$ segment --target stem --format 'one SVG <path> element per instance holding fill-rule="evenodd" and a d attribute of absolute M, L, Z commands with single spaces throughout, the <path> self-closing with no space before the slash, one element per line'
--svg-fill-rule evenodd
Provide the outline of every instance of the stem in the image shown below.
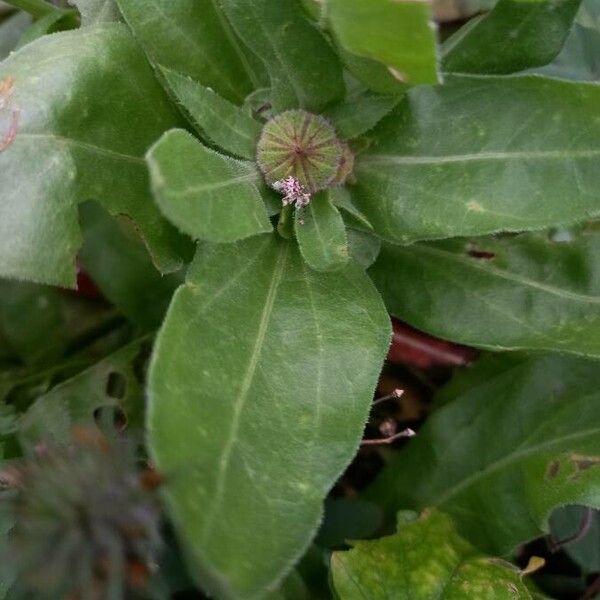
<path fill-rule="evenodd" d="M 6 3 L 31 14 L 35 18 L 39 18 L 59 9 L 44 0 L 5 0 Z"/>

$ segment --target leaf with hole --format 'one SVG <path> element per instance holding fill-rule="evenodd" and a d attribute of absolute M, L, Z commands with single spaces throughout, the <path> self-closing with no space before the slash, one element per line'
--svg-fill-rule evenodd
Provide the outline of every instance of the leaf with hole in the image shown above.
<path fill-rule="evenodd" d="M 198 583 L 219 598 L 257 598 L 274 588 L 307 547 L 320 522 L 323 498 L 356 452 L 369 411 L 377 376 L 389 345 L 390 325 L 379 296 L 364 273 L 354 265 L 325 275 L 308 269 L 294 245 L 272 234 L 229 245 L 203 245 L 190 269 L 186 285 L 177 291 L 155 347 L 150 373 L 149 444 L 157 467 L 169 477 L 165 496 Z"/>
<path fill-rule="evenodd" d="M 139 434 L 143 425 L 144 415 L 144 391 L 143 387 L 144 365 L 149 353 L 149 338 L 145 337 L 133 342 L 73 377 L 57 385 L 48 392 L 37 399 L 20 420 L 19 427 L 19 437 L 28 449 L 33 449 L 38 442 L 53 440 L 58 443 L 68 443 L 72 438 L 72 428 L 76 425 L 82 425 L 87 427 L 104 426 L 121 428 L 126 426 L 130 432 Z M 109 416 L 110 420 L 109 424 L 101 422 L 103 417 Z"/>

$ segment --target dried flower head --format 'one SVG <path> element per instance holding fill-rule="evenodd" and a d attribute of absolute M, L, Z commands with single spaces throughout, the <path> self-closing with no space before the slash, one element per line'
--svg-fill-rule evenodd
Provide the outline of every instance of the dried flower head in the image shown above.
<path fill-rule="evenodd" d="M 12 561 L 18 573 L 17 591 L 37 598 L 102 600 L 109 597 L 124 598 L 144 587 L 150 576 L 160 544 L 159 529 L 159 509 L 152 490 L 147 484 L 147 472 L 139 473 L 132 447 L 123 440 L 109 442 L 96 431 L 80 429 L 75 432 L 72 446 L 44 446 L 34 457 L 19 464 L 4 479 L 9 488 L 1 497 L 15 521 L 5 559 Z"/>

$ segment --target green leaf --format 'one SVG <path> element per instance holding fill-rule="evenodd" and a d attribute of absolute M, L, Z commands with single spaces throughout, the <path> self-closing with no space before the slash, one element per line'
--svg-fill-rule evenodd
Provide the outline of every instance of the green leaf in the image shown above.
<path fill-rule="evenodd" d="M 213 89 L 222 96 L 233 102 L 240 103 L 256 86 L 254 68 L 247 57 L 248 52 L 236 37 L 220 9 L 216 0 L 116 0 L 126 21 L 153 61 L 165 67 L 190 76 L 195 80 Z"/>
<path fill-rule="evenodd" d="M 143 362 L 149 351 L 148 344 L 148 337 L 133 342 L 80 373 L 54 387 L 47 393 L 39 397 L 21 419 L 19 426 L 19 437 L 27 448 L 33 448 L 38 441 L 51 439 L 59 443 L 68 443 L 72 438 L 72 430 L 75 425 L 95 427 L 100 409 L 120 407 L 127 422 L 127 428 L 139 434 L 143 425 L 144 407 L 143 372 Z"/>
<path fill-rule="evenodd" d="M 10 363 L 18 362 L 31 367 L 43 367 L 48 366 L 62 359 L 67 351 L 77 346 L 77 339 L 85 337 L 101 323 L 105 322 L 111 309 L 71 293 L 51 287 L 8 280 L 0 280 L 0 338 L 9 350 Z"/>
<path fill-rule="evenodd" d="M 258 175 L 254 165 L 227 157 L 207 148 L 185 130 L 173 130 L 166 133 L 149 151 L 147 157 L 155 199 L 164 215 L 180 229 L 194 238 L 215 242 L 230 242 L 273 230 L 256 184 Z"/>
<path fill-rule="evenodd" d="M 71 4 L 75 5 L 81 14 L 82 26 L 94 25 L 100 23 L 119 21 L 121 16 L 115 0 L 71 0 Z"/>
<path fill-rule="evenodd" d="M 31 26 L 32 20 L 30 15 L 21 11 L 10 16 L 0 23 L 0 61 L 7 57 L 16 47 L 23 33 Z"/>
<path fill-rule="evenodd" d="M 222 98 L 212 90 L 178 73 L 164 69 L 163 72 L 171 90 L 181 105 L 206 137 L 227 152 L 251 160 L 256 159 L 256 146 L 261 132 L 262 126 L 247 113 L 237 106 Z"/>
<path fill-rule="evenodd" d="M 307 18 L 298 0 L 220 0 L 221 5 L 240 36 L 248 46 L 264 63 L 271 79 L 272 103 L 277 111 L 293 108 L 304 108 L 317 113 L 328 104 L 342 98 L 344 93 L 341 65 L 332 49 L 321 33 Z"/>
<path fill-rule="evenodd" d="M 372 224 L 377 233 L 392 242 L 407 243 L 417 240 L 547 228 L 554 225 L 580 222 L 598 216 L 600 211 L 596 190 L 600 184 L 600 171 L 597 167 L 600 148 L 600 89 L 597 85 L 566 82 L 538 77 L 494 78 L 455 78 L 444 86 L 415 88 L 408 93 L 397 109 L 374 130 L 372 147 L 357 159 L 354 171 L 358 182 L 352 189 L 355 202 Z"/>
<path fill-rule="evenodd" d="M 400 95 L 404 93 L 408 86 L 396 78 L 391 70 L 381 63 L 369 58 L 359 56 L 351 53 L 346 50 L 338 43 L 336 46 L 336 51 L 345 68 L 358 80 L 370 90 L 379 94 L 386 95 Z"/>
<path fill-rule="evenodd" d="M 322 192 L 314 197 L 306 208 L 295 211 L 294 228 L 302 256 L 311 268 L 320 271 L 329 271 L 339 269 L 347 263 L 349 256 L 347 239 L 344 222 L 337 208 L 333 205 L 327 192 Z"/>
<path fill-rule="evenodd" d="M 361 90 L 359 92 L 349 95 L 343 102 L 333 106 L 324 112 L 324 116 L 329 119 L 342 139 L 351 139 L 363 134 L 370 130 L 398 104 L 401 96 L 384 96 L 367 91 Z"/>
<path fill-rule="evenodd" d="M 531 600 L 531 597 L 516 568 L 497 559 L 484 556 L 458 535 L 451 520 L 437 511 L 423 516 L 417 521 L 410 523 L 399 520 L 397 534 L 373 541 L 356 542 L 352 550 L 345 552 L 334 552 L 331 561 L 333 583 L 340 600 L 389 600 L 470 600 L 476 598 L 490 600 Z"/>
<path fill-rule="evenodd" d="M 393 70 L 394 76 L 402 82 L 413 84 L 433 83 L 438 82 L 435 30 L 432 20 L 430 3 L 412 0 L 327 0 L 329 21 L 337 39 L 346 49 L 355 54 L 377 60 Z"/>
<path fill-rule="evenodd" d="M 85 270 L 91 277 L 106 299 L 116 306 L 129 318 L 147 330 L 156 329 L 161 323 L 171 298 L 175 290 L 182 282 L 183 277 L 179 272 L 164 276 L 159 273 L 152 263 L 147 251 L 129 222 L 120 218 L 113 219 L 97 204 L 85 203 L 80 212 L 84 237 L 83 245 L 79 253 L 79 259 Z"/>
<path fill-rule="evenodd" d="M 334 273 L 321 274 L 307 268 L 294 245 L 272 234 L 231 245 L 206 245 L 200 250 L 190 270 L 187 284 L 177 291 L 156 345 L 150 373 L 149 398 L 149 437 L 152 454 L 159 470 L 169 476 L 166 492 L 171 515 L 190 556 L 191 571 L 208 591 L 219 598 L 257 598 L 274 588 L 305 550 L 320 521 L 322 499 L 356 452 L 390 336 L 389 320 L 379 297 L 367 278 L 354 264 Z"/>
<path fill-rule="evenodd" d="M 581 0 L 500 0 L 491 11 L 472 26 L 468 24 L 447 41 L 444 47 L 443 67 L 446 72 L 485 74 L 507 74 L 547 64 L 554 59 L 561 50 L 570 31 Z"/>
<path fill-rule="evenodd" d="M 383 516 L 380 508 L 376 504 L 352 497 L 343 497 L 341 498 L 330 498 L 326 500 L 324 518 L 315 541 L 320 547 L 327 548 L 344 547 L 349 540 L 356 540 L 371 537 L 375 534 L 382 524 Z"/>
<path fill-rule="evenodd" d="M 349 226 L 346 231 L 348 239 L 348 247 L 350 256 L 356 260 L 364 269 L 368 269 L 376 260 L 381 250 L 382 245 L 380 240 L 372 234 Z"/>
<path fill-rule="evenodd" d="M 600 233 L 589 233 L 572 242 L 554 242 L 539 233 L 504 239 L 484 239 L 471 242 L 456 240 L 428 245 L 420 244 L 408 247 L 386 245 L 370 272 L 391 313 L 436 336 L 471 345 L 498 350 L 532 349 L 565 351 L 600 357 Z"/>
<path fill-rule="evenodd" d="M 146 166 L 143 157 L 146 150 L 164 129 L 179 122 L 140 51 L 123 26 L 112 24 L 47 36 L 28 45 L 0 64 L 0 79 L 4 87 L 3 107 L 0 111 L 0 129 L 5 148 L 0 154 L 0 172 L 3 178 L 0 190 L 0 275 L 66 286 L 74 285 L 74 258 L 81 240 L 77 220 L 77 203 L 92 198 L 97 200 L 112 214 L 125 214 L 134 220 L 158 267 L 164 271 L 176 270 L 182 264 L 178 254 L 179 236 L 151 203 Z M 109 89 L 111 102 L 105 99 Z"/>
<path fill-rule="evenodd" d="M 576 564 L 580 566 L 585 574 L 600 572 L 600 513 L 596 511 L 589 512 L 590 509 L 580 506 L 564 506 L 556 509 L 551 516 L 550 523 L 554 541 L 564 542 L 562 548 Z M 587 531 L 582 531 L 582 527 L 587 527 Z"/>
<path fill-rule="evenodd" d="M 598 81 L 600 77 L 600 11 L 595 0 L 584 0 L 581 5 L 574 24 L 561 52 L 550 64 L 533 70 L 534 73 L 568 79 L 588 81 Z"/>
<path fill-rule="evenodd" d="M 550 355 L 529 358 L 475 384 L 455 400 L 444 405 L 431 416 L 415 438 L 392 458 L 370 490 L 369 498 L 379 502 L 391 514 L 400 508 L 419 509 L 436 506 L 453 517 L 459 530 L 469 541 L 491 553 L 505 555 L 521 544 L 548 531 L 548 518 L 555 507 L 565 504 L 600 505 L 600 423 L 597 363 L 575 358 Z"/>

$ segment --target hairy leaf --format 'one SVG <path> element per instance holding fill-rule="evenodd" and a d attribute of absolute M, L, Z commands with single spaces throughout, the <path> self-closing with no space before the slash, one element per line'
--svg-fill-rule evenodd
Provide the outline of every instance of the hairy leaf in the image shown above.
<path fill-rule="evenodd" d="M 338 210 L 332 203 L 328 193 L 324 192 L 314 197 L 306 208 L 301 211 L 297 210 L 295 214 L 294 227 L 301 253 L 310 267 L 318 271 L 326 271 L 335 270 L 344 266 L 347 262 L 349 257 L 348 244 L 344 222 Z"/>
<path fill-rule="evenodd" d="M 344 94 L 341 65 L 333 51 L 319 30 L 306 17 L 298 0 L 219 0 L 235 29 L 248 46 L 263 61 L 271 79 L 273 106 L 279 111 L 291 108 L 303 108 L 317 112 L 329 103 L 341 99 Z"/>
<path fill-rule="evenodd" d="M 246 159 L 254 160 L 256 156 L 256 147 L 261 131 L 261 124 L 252 118 L 247 112 L 217 95 L 214 91 L 181 74 L 164 69 L 163 73 L 171 89 L 178 101 L 206 137 L 226 151 Z"/>
<path fill-rule="evenodd" d="M 553 242 L 545 235 L 531 234 L 499 240 L 485 239 L 470 242 L 459 240 L 428 245 L 420 244 L 407 247 L 386 245 L 370 273 L 382 295 L 390 312 L 416 327 L 443 338 L 468 344 L 498 350 L 530 349 L 560 350 L 600 357 L 600 233 L 589 233 L 572 242 Z"/>
<path fill-rule="evenodd" d="M 451 520 L 439 511 L 423 515 L 418 521 L 407 522 L 407 516 L 400 515 L 397 534 L 380 539 L 353 543 L 354 548 L 347 552 L 334 552 L 331 563 L 333 583 L 340 600 L 389 600 L 471 600 L 476 598 L 490 600 L 531 600 L 531 597 L 516 568 L 497 559 L 484 556 L 458 535 Z"/>
<path fill-rule="evenodd" d="M 158 64 L 189 76 L 233 102 L 239 103 L 255 88 L 254 68 L 247 56 L 248 52 L 234 34 L 215 0 L 117 0 L 123 16 L 152 59 Z"/>
<path fill-rule="evenodd" d="M 413 84 L 433 83 L 438 82 L 435 29 L 431 21 L 431 9 L 429 3 L 416 0 L 327 0 L 328 14 L 333 30 L 337 38 L 345 48 L 355 54 L 377 60 L 392 69 L 395 77 L 402 82 Z"/>
<path fill-rule="evenodd" d="M 334 273 L 321 274 L 308 269 L 293 244 L 270 234 L 232 245 L 203 245 L 189 273 L 187 284 L 177 291 L 156 345 L 150 373 L 149 437 L 152 454 L 160 470 L 169 476 L 166 498 L 199 583 L 219 598 L 257 598 L 276 585 L 305 550 L 320 521 L 322 499 L 356 451 L 370 407 L 372 394 L 390 338 L 389 320 L 374 288 L 355 264 Z"/>
<path fill-rule="evenodd" d="M 163 214 L 183 231 L 197 239 L 218 242 L 230 242 L 273 230 L 257 187 L 258 174 L 254 165 L 227 157 L 207 148 L 185 130 L 173 130 L 168 132 L 152 147 L 147 156 L 155 198 Z"/>
<path fill-rule="evenodd" d="M 354 200 L 380 235 L 391 241 L 406 243 L 418 240 L 483 234 L 501 231 L 539 230 L 554 225 L 583 221 L 600 214 L 597 189 L 600 183 L 597 161 L 600 154 L 600 89 L 597 85 L 566 82 L 538 77 L 501 78 L 455 78 L 443 87 L 420 87 L 410 91 L 395 111 L 374 130 L 372 147 L 356 159 L 355 172 L 358 183 L 352 188 Z"/>
<path fill-rule="evenodd" d="M 77 203 L 92 198 L 97 200 L 112 214 L 124 214 L 133 219 L 150 249 L 156 263 L 164 272 L 180 267 L 181 260 L 177 252 L 179 237 L 153 205 L 149 191 L 147 172 L 143 156 L 149 146 L 163 130 L 177 123 L 178 119 L 133 40 L 122 25 L 110 24 L 47 36 L 28 45 L 0 64 L 0 149 L 0 172 L 3 176 L 0 191 L 0 275 L 71 287 L 75 280 L 74 260 L 81 238 L 77 222 Z M 112 102 L 106 102 L 107 89 Z"/>
<path fill-rule="evenodd" d="M 506 74 L 546 64 L 553 60 L 561 50 L 570 31 L 581 0 L 500 0 L 490 13 L 486 15 L 473 26 L 467 25 L 448 40 L 444 47 L 443 68 L 449 72 L 488 74 Z"/>
<path fill-rule="evenodd" d="M 493 374 L 477 380 L 456 399 L 443 405 L 428 420 L 415 439 L 393 457 L 369 492 L 369 496 L 383 504 L 390 514 L 399 509 L 419 509 L 435 506 L 448 513 L 454 518 L 461 534 L 476 545 L 494 554 L 504 555 L 521 543 L 532 539 L 549 530 L 548 519 L 554 507 L 565 504 L 579 504 L 600 507 L 600 423 L 597 363 L 574 358 L 551 355 L 525 359 Z"/>

